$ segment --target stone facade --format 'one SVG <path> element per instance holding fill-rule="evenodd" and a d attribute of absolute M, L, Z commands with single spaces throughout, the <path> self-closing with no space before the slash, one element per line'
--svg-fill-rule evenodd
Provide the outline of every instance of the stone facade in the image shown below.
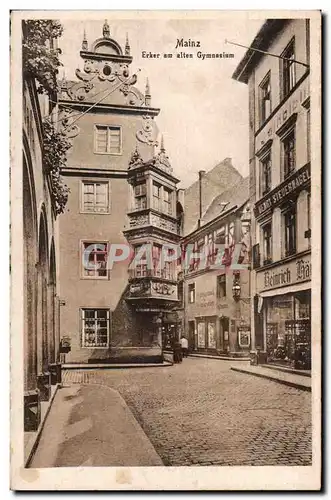
<path fill-rule="evenodd" d="M 144 94 L 136 87 L 137 75 L 130 75 L 130 45 L 127 39 L 124 50 L 111 36 L 109 25 L 105 23 L 102 36 L 89 47 L 85 35 L 82 44 L 83 71 L 76 70 L 77 81 L 62 81 L 59 99 L 59 115 L 65 116 L 64 131 L 72 141 L 67 168 L 62 172 L 71 191 L 67 211 L 60 220 L 60 272 L 62 297 L 66 304 L 61 310 L 61 331 L 71 339 L 71 352 L 66 355 L 66 362 L 82 362 L 109 361 L 113 359 L 138 360 L 140 353 L 143 360 L 161 359 L 161 347 L 154 342 L 156 325 L 146 319 L 146 312 L 137 310 L 127 297 L 133 294 L 128 271 L 131 255 L 124 261 L 114 263 L 109 269 L 89 271 L 86 267 L 85 258 L 105 263 L 111 245 L 133 245 L 127 238 L 131 231 L 144 239 L 148 227 L 152 226 L 170 232 L 176 229 L 176 218 L 162 216 L 157 212 L 138 211 L 127 217 L 136 199 L 132 186 L 128 181 L 128 169 L 133 151 L 138 150 L 141 163 L 145 163 L 154 158 L 157 145 L 158 131 L 154 118 L 158 115 L 159 109 L 152 107 L 150 86 L 147 80 Z M 155 165 L 158 175 L 162 177 L 161 165 Z M 103 256 L 97 254 L 98 248 L 105 249 Z M 159 292 L 152 287 L 150 291 L 153 296 Z M 88 254 L 87 247 L 94 248 Z"/>
<path fill-rule="evenodd" d="M 298 368 L 310 368 L 310 320 L 311 283 L 310 250 L 311 227 L 310 216 L 310 145 L 309 20 L 299 19 L 295 20 L 267 20 L 251 46 L 279 55 L 281 59 L 257 53 L 251 58 L 251 49 L 247 52 L 232 77 L 248 85 L 249 95 L 250 175 L 250 200 L 255 213 L 252 222 L 253 265 L 251 293 L 253 298 L 252 305 L 252 359 L 289 364 Z"/>
<path fill-rule="evenodd" d="M 22 140 L 23 146 L 22 169 L 22 196 L 24 279 L 23 287 L 24 317 L 23 347 L 24 351 L 24 425 L 26 431 L 36 431 L 40 423 L 40 401 L 48 401 L 50 397 L 51 385 L 59 381 L 57 365 L 60 361 L 59 346 L 60 336 L 59 325 L 58 266 L 57 243 L 57 221 L 51 180 L 44 167 L 43 146 L 42 112 L 48 114 L 52 108 L 46 96 L 38 96 L 36 82 L 31 78 L 23 76 L 23 105 Z M 15 220 L 11 230 L 15 232 Z"/>

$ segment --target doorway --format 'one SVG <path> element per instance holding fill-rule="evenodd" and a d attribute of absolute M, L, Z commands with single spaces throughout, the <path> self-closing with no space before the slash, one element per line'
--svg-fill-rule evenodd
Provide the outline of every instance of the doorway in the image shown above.
<path fill-rule="evenodd" d="M 195 321 L 189 321 L 188 324 L 188 338 L 189 350 L 194 350 L 195 348 Z"/>
<path fill-rule="evenodd" d="M 229 318 L 227 317 L 221 317 L 220 320 L 220 350 L 224 353 L 228 353 L 229 351 Z"/>

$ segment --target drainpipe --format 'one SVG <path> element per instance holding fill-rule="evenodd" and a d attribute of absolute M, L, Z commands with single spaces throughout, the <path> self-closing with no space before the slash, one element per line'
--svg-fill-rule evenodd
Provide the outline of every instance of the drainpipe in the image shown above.
<path fill-rule="evenodd" d="M 201 170 L 199 172 L 199 214 L 198 225 L 199 229 L 201 227 L 202 211 L 202 179 L 204 176 L 206 172 L 207 171 Z"/>

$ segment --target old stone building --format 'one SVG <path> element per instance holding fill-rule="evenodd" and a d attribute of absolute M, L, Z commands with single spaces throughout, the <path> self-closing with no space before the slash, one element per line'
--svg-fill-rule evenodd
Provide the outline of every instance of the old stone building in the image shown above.
<path fill-rule="evenodd" d="M 63 174 L 71 191 L 67 211 L 60 221 L 60 274 L 62 298 L 66 304 L 61 308 L 61 332 L 70 338 L 71 350 L 66 357 L 66 362 L 126 361 L 161 361 L 162 348 L 159 335 L 162 312 L 161 304 L 164 299 L 177 300 L 176 274 L 172 269 L 160 270 L 159 275 L 145 263 L 140 263 L 134 271 L 129 269 L 130 260 L 145 243 L 151 245 L 154 259 L 164 241 L 178 241 L 179 227 L 177 220 L 177 180 L 174 176 L 163 145 L 157 150 L 158 131 L 154 120 L 160 110 L 152 106 L 150 86 L 147 80 L 144 94 L 136 87 L 137 75 L 130 75 L 131 56 L 129 41 L 126 37 L 124 50 L 111 36 L 109 24 L 105 22 L 102 29 L 102 36 L 89 45 L 84 33 L 80 55 L 84 64 L 84 71 L 76 70 L 78 81 L 62 81 L 59 99 L 59 116 L 72 140 L 72 147 Z M 130 248 L 130 256 L 111 264 L 110 259 L 115 260 L 114 245 Z"/>
<path fill-rule="evenodd" d="M 281 20 L 273 19 L 265 22 L 235 71 L 233 78 L 248 85 L 249 99 L 250 191 L 250 199 L 254 215 L 252 222 L 253 264 L 251 293 L 253 298 L 252 305 L 252 352 L 254 361 L 284 364 L 300 368 L 310 368 L 311 351 L 311 248 L 310 167 L 311 158 L 310 143 L 309 20 L 301 19 Z M 253 49 L 261 50 L 265 53 L 258 52 Z"/>
<path fill-rule="evenodd" d="M 189 341 L 189 347 L 191 351 L 230 356 L 248 356 L 250 348 L 250 271 L 249 267 L 250 245 L 250 210 L 248 201 L 249 191 L 249 178 L 244 179 L 237 173 L 239 180 L 234 186 L 215 197 L 201 218 L 198 219 L 198 227 L 183 238 L 183 266 L 184 278 L 183 287 L 184 329 Z"/>
<path fill-rule="evenodd" d="M 54 105 L 46 94 L 38 95 L 36 80 L 24 70 L 22 94 L 23 99 L 22 122 L 22 197 L 24 280 L 23 286 L 24 320 L 23 345 L 24 355 L 24 431 L 37 431 L 41 417 L 41 401 L 48 401 L 51 394 L 51 384 L 56 384 L 59 379 L 59 310 L 58 283 L 58 261 L 56 249 L 57 213 L 55 190 L 50 173 L 46 171 L 43 141 L 43 119 L 47 116 L 51 118 Z M 16 232 L 16 221 L 13 220 L 12 231 Z M 23 21 L 23 37 L 27 27 Z"/>

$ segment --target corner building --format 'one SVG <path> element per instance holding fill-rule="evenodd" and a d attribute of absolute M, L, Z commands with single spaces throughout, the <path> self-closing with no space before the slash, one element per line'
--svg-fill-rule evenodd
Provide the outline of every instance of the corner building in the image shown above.
<path fill-rule="evenodd" d="M 253 265 L 251 291 L 252 299 L 252 362 L 281 364 L 300 369 L 310 369 L 311 361 L 311 240 L 310 176 L 311 166 L 310 144 L 309 19 L 273 19 L 265 22 L 235 71 L 233 78 L 248 85 L 249 103 L 250 201 L 255 210 L 252 222 Z M 266 53 L 256 52 L 253 47 Z"/>
<path fill-rule="evenodd" d="M 60 81 L 59 115 L 67 134 L 73 139 L 67 166 L 62 172 L 70 189 L 68 210 L 62 217 L 60 228 L 60 267 L 61 297 L 64 301 L 61 310 L 61 333 L 70 338 L 71 350 L 66 356 L 66 362 L 149 361 L 162 360 L 162 346 L 159 337 L 160 304 L 141 304 L 146 298 L 147 288 L 160 298 L 165 287 L 152 283 L 145 268 L 140 267 L 135 276 L 129 276 L 129 258 L 106 267 L 112 244 L 131 245 L 132 250 L 150 240 L 151 232 L 156 232 L 163 242 L 170 231 L 176 233 L 176 180 L 161 163 L 166 157 L 163 145 L 157 157 L 155 151 L 158 132 L 154 119 L 160 110 L 151 106 L 151 95 L 148 80 L 144 95 L 135 85 L 138 76 L 129 74 L 132 61 L 128 37 L 124 49 L 111 37 L 109 25 L 106 21 L 102 30 L 102 36 L 89 45 L 84 33 L 80 55 L 84 63 L 83 71 L 76 70 L 77 81 Z M 177 297 L 176 277 L 171 275 L 172 297 Z"/>

